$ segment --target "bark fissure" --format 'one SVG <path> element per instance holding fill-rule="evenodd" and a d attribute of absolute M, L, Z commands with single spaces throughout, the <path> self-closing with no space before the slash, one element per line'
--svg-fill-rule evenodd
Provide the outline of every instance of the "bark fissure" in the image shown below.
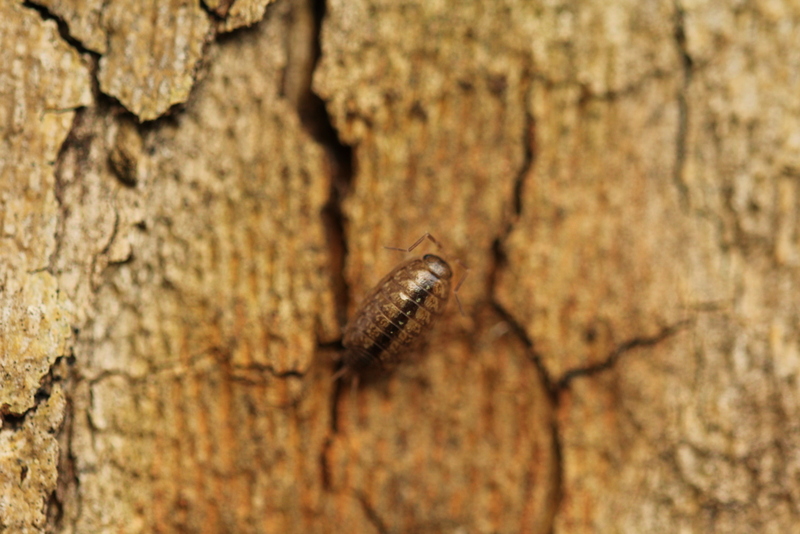
<path fill-rule="evenodd" d="M 557 389 L 545 367 L 541 356 L 536 352 L 533 341 L 524 328 L 516 319 L 500 302 L 496 295 L 498 273 L 509 265 L 503 245 L 507 240 L 523 210 L 523 197 L 527 183 L 531 176 L 536 156 L 536 120 L 530 111 L 526 111 L 523 139 L 524 147 L 523 161 L 515 178 L 510 205 L 511 212 L 501 233 L 495 240 L 492 247 L 492 262 L 489 270 L 488 283 L 488 291 L 492 308 L 507 324 L 512 334 L 525 346 L 528 358 L 534 365 L 544 388 L 554 415 L 558 402 Z M 556 418 L 552 417 L 549 428 L 552 439 L 553 459 L 555 466 L 551 500 L 553 505 L 550 509 L 549 526 L 546 531 L 550 534 L 555 530 L 555 515 L 563 495 L 564 472 L 562 443 Z M 526 95 L 532 90 L 529 81 L 525 83 Z"/>
<path fill-rule="evenodd" d="M 366 496 L 361 491 L 356 491 L 354 494 L 361 505 L 367 519 L 376 529 L 381 534 L 388 534 L 389 530 L 386 524 L 378 514 L 376 510 L 369 502 Z"/>
<path fill-rule="evenodd" d="M 332 263 L 332 282 L 335 299 L 337 319 L 340 325 L 344 326 L 347 316 L 350 289 L 345 276 L 344 271 L 348 250 L 345 227 L 346 219 L 342 209 L 342 204 L 350 189 L 354 173 L 354 155 L 351 147 L 343 143 L 329 116 L 323 100 L 315 93 L 309 84 L 306 111 L 307 115 L 311 110 L 313 119 L 305 118 L 304 122 L 320 144 L 324 147 L 328 158 L 331 180 L 329 198 L 323 209 L 323 213 Z M 321 53 L 320 32 L 325 10 L 325 0 L 314 0 L 314 9 L 316 24 L 314 38 L 315 48 L 314 65 L 315 69 Z"/>
<path fill-rule="evenodd" d="M 219 23 L 223 23 L 232 4 L 233 4 L 234 0 L 229 0 L 217 6 L 216 10 L 209 7 L 206 2 L 202 1 L 200 3 L 200 8 L 215 22 Z"/>
<path fill-rule="evenodd" d="M 48 260 L 47 271 L 54 276 L 56 272 L 55 265 L 60 255 L 63 244 L 62 237 L 65 233 L 65 227 L 68 214 L 68 209 L 65 204 L 64 196 L 67 186 L 62 178 L 62 167 L 64 163 L 65 154 L 71 150 L 78 150 L 89 145 L 86 139 L 79 135 L 80 125 L 84 123 L 85 110 L 79 110 L 75 113 L 69 133 L 59 149 L 54 166 L 54 198 L 58 207 L 58 217 L 55 225 L 54 246 Z M 83 151 L 88 155 L 88 148 Z"/>
<path fill-rule="evenodd" d="M 513 316 L 498 302 L 494 301 L 492 305 L 496 313 L 500 315 L 507 324 L 510 330 L 526 347 L 530 358 L 536 367 L 552 400 L 556 400 L 554 394 L 557 389 L 545 367 L 540 356 L 535 350 L 533 342 L 528 336 L 523 326 L 519 324 Z M 496 254 L 502 254 L 498 252 L 496 246 Z"/>
<path fill-rule="evenodd" d="M 77 473 L 76 460 L 77 456 L 73 449 L 73 429 L 75 413 L 72 396 L 66 393 L 74 391 L 76 379 L 75 358 L 74 354 L 70 349 L 70 354 L 56 363 L 61 364 L 58 368 L 63 370 L 64 376 L 58 379 L 62 382 L 65 395 L 65 403 L 64 418 L 56 437 L 59 445 L 58 472 L 55 489 L 50 495 L 46 503 L 47 532 L 63 532 L 66 526 L 65 503 L 69 500 L 80 514 L 82 499 L 79 489 L 80 481 Z M 77 336 L 78 332 L 73 329 L 73 336 Z M 74 523 L 71 529 L 75 530 Z M 57 369 L 55 364 L 52 369 Z"/>
<path fill-rule="evenodd" d="M 688 187 L 684 181 L 683 174 L 686 162 L 687 154 L 688 112 L 689 114 L 687 93 L 691 82 L 693 62 L 688 52 L 684 24 L 684 11 L 676 2 L 675 9 L 675 28 L 674 33 L 682 68 L 682 84 L 677 95 L 678 113 L 678 121 L 676 135 L 676 145 L 675 164 L 673 180 L 679 196 L 681 206 L 685 211 L 690 207 Z"/>
<path fill-rule="evenodd" d="M 297 100 L 297 110 L 303 124 L 325 151 L 330 177 L 329 197 L 323 209 L 322 214 L 327 240 L 331 265 L 330 280 L 333 290 L 337 321 L 342 328 L 346 324 L 350 289 L 345 276 L 345 267 L 348 250 L 345 227 L 346 223 L 342 205 L 351 185 L 354 171 L 352 148 L 342 142 L 322 99 L 314 91 L 312 85 L 314 73 L 321 55 L 321 29 L 326 10 L 325 0 L 308 0 L 307 5 L 313 15 L 313 30 L 310 35 L 311 41 L 311 50 L 309 74 L 302 89 L 303 93 Z M 336 434 L 338 429 L 336 408 L 341 390 L 341 381 L 337 380 L 331 389 L 329 405 L 330 413 L 330 433 Z M 332 441 L 327 439 L 321 453 L 321 464 L 323 476 L 323 486 L 328 487 L 327 450 Z M 340 341 L 331 344 L 319 345 L 319 349 L 326 353 L 331 349 L 340 354 L 343 349 Z"/>
<path fill-rule="evenodd" d="M 28 414 L 35 410 L 37 406 L 35 406 L 20 414 L 11 413 L 6 411 L 8 407 L 8 405 L 0 406 L 0 421 L 2 421 L 2 429 L 17 430 L 22 427 Z"/>
<path fill-rule="evenodd" d="M 331 282 L 334 292 L 337 318 L 342 326 L 346 322 L 349 290 L 344 274 L 344 266 L 347 254 L 347 246 L 345 232 L 345 219 L 341 205 L 351 185 L 353 174 L 353 153 L 351 147 L 343 143 L 329 115 L 324 102 L 314 91 L 312 85 L 314 72 L 321 55 L 321 27 L 326 8 L 324 0 L 307 0 L 295 7 L 289 22 L 292 34 L 286 44 L 290 58 L 283 76 L 281 95 L 293 104 L 304 128 L 324 150 L 330 179 L 329 197 L 323 209 L 322 215 L 327 237 L 331 262 Z M 306 53 L 298 52 L 298 48 L 305 49 Z"/>
<path fill-rule="evenodd" d="M 523 134 L 524 156 L 519 170 L 515 178 L 511 202 L 512 213 L 502 231 L 500 236 L 495 239 L 492 250 L 493 256 L 488 278 L 488 292 L 490 296 L 492 308 L 502 317 L 516 337 L 526 346 L 543 382 L 554 401 L 552 381 L 543 364 L 541 359 L 535 352 L 533 341 L 529 338 L 525 329 L 514 317 L 512 313 L 505 309 L 495 296 L 496 292 L 498 273 L 506 267 L 508 263 L 504 248 L 504 244 L 514 228 L 516 220 L 522 212 L 523 206 L 523 195 L 527 180 L 535 163 L 536 132 L 535 127 L 535 120 L 531 112 L 526 112 L 525 128 Z M 527 89 L 526 94 L 530 92 L 530 83 L 526 83 Z"/>
<path fill-rule="evenodd" d="M 53 13 L 46 7 L 30 1 L 24 1 L 22 5 L 39 13 L 43 20 L 51 20 L 55 22 L 57 26 L 60 35 L 63 40 L 82 54 L 87 54 L 99 58 L 99 54 L 85 47 L 81 41 L 71 35 L 67 22 Z"/>
<path fill-rule="evenodd" d="M 529 358 L 536 368 L 552 408 L 551 415 L 557 411 L 559 400 L 557 384 L 553 383 L 540 355 L 536 353 L 533 342 L 528 336 L 524 328 L 515 319 L 497 300 L 493 298 L 492 305 L 495 311 L 501 316 L 515 336 L 525 345 Z M 548 534 L 553 534 L 555 527 L 555 515 L 560 506 L 564 493 L 564 478 L 563 447 L 557 419 L 553 416 L 550 423 L 550 433 L 552 438 L 553 456 L 553 461 L 555 465 L 555 473 L 553 481 L 552 498 L 553 505 L 550 510 Z M 505 261 L 498 239 L 495 243 L 494 251 L 495 255 L 495 265 L 499 265 Z"/>
<path fill-rule="evenodd" d="M 293 103 L 304 128 L 324 150 L 330 181 L 329 195 L 321 214 L 326 234 L 330 263 L 330 281 L 334 296 L 335 312 L 338 323 L 343 327 L 346 323 L 349 304 L 349 287 L 344 272 L 348 249 L 345 227 L 346 222 L 342 204 L 351 186 L 354 170 L 352 148 L 342 142 L 322 99 L 313 89 L 313 76 L 321 55 L 321 29 L 326 10 L 325 0 L 307 0 L 297 6 L 291 16 L 292 37 L 287 44 L 291 57 L 282 81 L 282 95 Z M 329 436 L 323 443 L 319 456 L 320 473 L 322 480 L 322 487 L 328 491 L 331 487 L 331 473 L 327 460 L 329 449 L 333 441 L 330 437 L 338 433 L 337 407 L 342 388 L 340 379 L 332 385 L 329 400 Z M 343 349 L 339 340 L 332 342 L 317 342 L 317 351 L 323 354 L 340 353 Z M 296 44 L 299 40 L 304 42 L 305 54 L 293 50 L 292 44 Z"/>
<path fill-rule="evenodd" d="M 57 371 L 62 364 L 63 356 L 59 356 L 50 367 L 47 373 L 42 376 L 39 382 L 39 387 L 34 394 L 33 398 L 34 402 L 28 409 L 20 413 L 11 412 L 7 404 L 0 406 L 0 420 L 4 424 L 0 425 L 0 429 L 16 430 L 22 427 L 28 417 L 34 415 L 41 404 L 49 399 L 51 395 L 53 384 L 62 380 Z"/>
<path fill-rule="evenodd" d="M 568 388 L 571 381 L 579 377 L 591 376 L 613 368 L 616 363 L 626 353 L 636 348 L 653 346 L 676 334 L 680 331 L 693 324 L 693 320 L 687 319 L 661 329 L 656 335 L 648 337 L 637 337 L 624 342 L 618 345 L 602 362 L 588 366 L 571 369 L 562 376 L 555 385 L 557 390 L 562 390 Z"/>
<path fill-rule="evenodd" d="M 525 184 L 528 177 L 534 164 L 534 158 L 536 149 L 535 120 L 530 112 L 526 112 L 525 118 L 524 145 L 524 152 L 523 161 L 520 170 L 516 176 L 513 191 L 513 213 L 515 218 L 521 214 L 522 210 L 522 200 Z M 509 220 L 503 239 L 505 240 L 513 227 L 513 220 Z M 531 84 L 527 84 L 529 88 Z"/>

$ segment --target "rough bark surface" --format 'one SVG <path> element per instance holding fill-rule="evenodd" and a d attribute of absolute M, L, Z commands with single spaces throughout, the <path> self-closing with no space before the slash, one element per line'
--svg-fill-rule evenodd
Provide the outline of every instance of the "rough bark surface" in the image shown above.
<path fill-rule="evenodd" d="M 53 163 L 68 132 L 77 107 L 91 104 L 89 71 L 78 53 L 60 38 L 55 22 L 42 20 L 37 12 L 4 2 L 0 16 L 0 417 L 0 532 L 30 532 L 45 529 L 45 504 L 54 490 L 58 472 L 58 445 L 54 434 L 61 424 L 65 411 L 64 393 L 55 378 L 58 374 L 56 360 L 68 353 L 73 308 L 64 296 L 50 267 L 56 248 L 59 209 Z"/>
<path fill-rule="evenodd" d="M 800 520 L 800 400 L 799 391 L 800 121 L 800 11 L 789 2 L 756 2 L 734 8 L 700 3 L 634 2 L 550 4 L 476 1 L 454 7 L 434 2 L 255 0 L 162 3 L 43 1 L 0 3 L 0 532 L 789 532 Z M 441 251 L 426 241 L 416 252 L 438 252 L 469 277 L 459 293 L 466 315 L 452 305 L 410 364 L 368 383 L 331 382 L 342 325 L 367 290 L 406 255 L 382 247 L 406 247 L 428 230 L 442 243 Z"/>

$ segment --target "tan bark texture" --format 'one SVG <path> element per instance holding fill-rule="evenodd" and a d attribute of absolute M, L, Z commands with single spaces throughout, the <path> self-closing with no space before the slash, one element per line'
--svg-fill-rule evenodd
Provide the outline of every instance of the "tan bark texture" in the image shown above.
<path fill-rule="evenodd" d="M 734 6 L 711 2 L 590 2 L 313 0 L 0 2 L 0 533 L 373 533 L 792 532 L 800 522 L 800 21 L 797 3 L 760 0 Z M 372 286 L 401 260 L 427 252 L 442 255 L 465 281 L 458 294 L 465 314 L 453 303 L 405 365 L 376 377 L 334 380 L 343 325 Z M 383 247 L 407 247 L 427 231 L 437 238 L 406 255 Z"/>

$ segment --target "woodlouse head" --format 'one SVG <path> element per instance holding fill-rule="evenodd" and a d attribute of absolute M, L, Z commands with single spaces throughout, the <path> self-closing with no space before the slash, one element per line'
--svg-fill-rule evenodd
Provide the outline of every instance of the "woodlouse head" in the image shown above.
<path fill-rule="evenodd" d="M 453 274 L 452 270 L 447 262 L 439 256 L 432 254 L 425 254 L 422 258 L 426 268 L 440 279 L 448 279 L 452 278 Z"/>

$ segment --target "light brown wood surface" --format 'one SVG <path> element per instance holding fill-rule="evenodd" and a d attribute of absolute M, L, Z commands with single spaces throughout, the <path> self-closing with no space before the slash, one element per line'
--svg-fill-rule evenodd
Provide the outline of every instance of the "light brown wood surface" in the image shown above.
<path fill-rule="evenodd" d="M 386 533 L 789 532 L 800 522 L 800 343 L 800 201 L 800 8 L 790 2 L 758 1 L 733 7 L 709 3 L 627 2 L 410 2 L 265 0 L 143 3 L 74 1 L 0 4 L 0 532 Z M 342 328 L 362 296 L 406 255 L 383 247 L 407 247 L 427 230 L 443 243 L 443 251 L 427 243 L 414 252 L 437 252 L 470 268 L 460 295 L 466 314 L 452 304 L 412 363 L 369 383 L 332 382 Z"/>

